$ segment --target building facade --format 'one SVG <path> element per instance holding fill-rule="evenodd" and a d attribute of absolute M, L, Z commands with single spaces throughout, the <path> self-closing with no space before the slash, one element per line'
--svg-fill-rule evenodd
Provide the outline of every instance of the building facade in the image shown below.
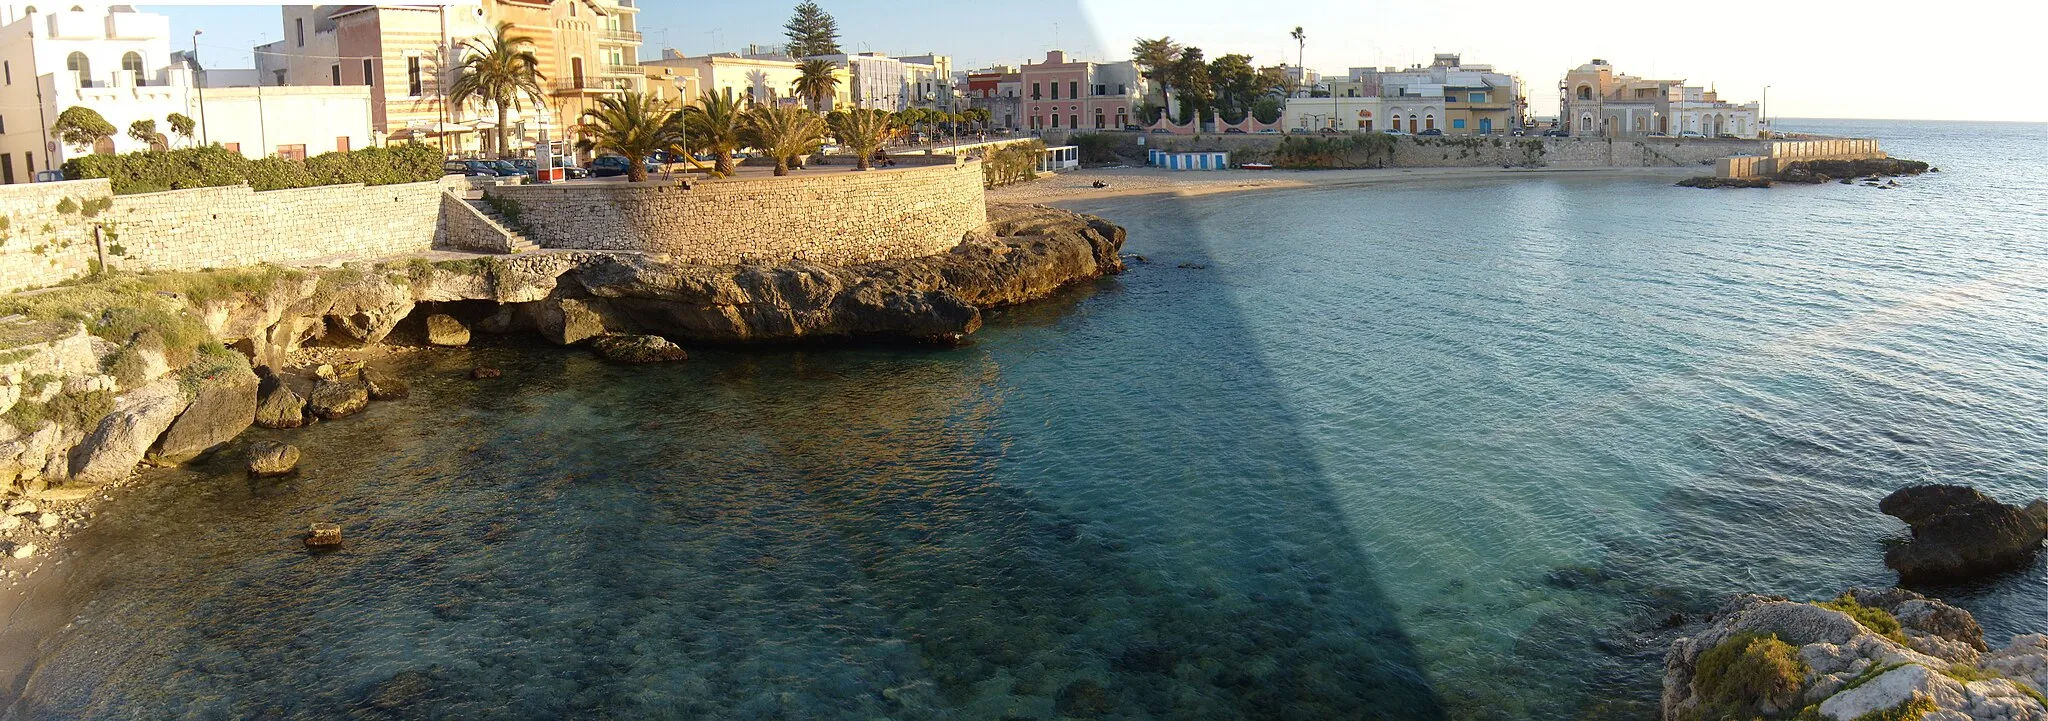
<path fill-rule="evenodd" d="M 1022 75 L 1012 66 L 995 66 L 990 68 L 968 72 L 961 92 L 965 97 L 968 107 L 989 110 L 991 127 L 1002 129 L 1014 129 L 1019 127 L 1018 122 L 1022 115 Z"/>
<path fill-rule="evenodd" d="M 1647 79 L 1615 72 L 1605 60 L 1596 59 L 1567 73 L 1559 84 L 1560 100 L 1559 122 L 1573 135 L 1604 137 L 1650 136 L 1654 135 L 1757 138 L 1761 130 L 1756 103 L 1738 104 L 1720 100 L 1716 91 L 1686 84 L 1683 79 Z"/>
<path fill-rule="evenodd" d="M 1346 79 L 1330 82 L 1330 98 L 1290 99 L 1282 123 L 1287 128 L 1419 133 L 1435 129 L 1447 135 L 1484 135 L 1510 132 L 1523 126 L 1526 103 L 1519 80 L 1513 75 L 1497 72 L 1489 65 L 1466 65 L 1457 54 L 1437 54 L 1429 66 L 1416 65 L 1409 68 L 1351 68 Z"/>
<path fill-rule="evenodd" d="M 1049 51 L 1044 62 L 1023 64 L 1018 72 L 1025 126 L 1034 131 L 1071 129 L 1121 130 L 1138 123 L 1138 110 L 1146 93 L 1146 85 L 1133 62 L 1098 63 L 1068 59 L 1064 51 Z"/>
<path fill-rule="evenodd" d="M 254 158 L 275 155 L 297 157 L 373 145 L 378 139 L 371 122 L 369 96 L 360 88 L 322 88 L 288 97 L 196 81 L 189 62 L 171 49 L 168 18 L 122 5 L 73 5 L 71 9 L 43 13 L 30 4 L 0 5 L 0 183 L 31 182 L 36 171 L 57 170 L 67 158 L 89 153 L 122 153 L 153 149 L 158 144 L 130 137 L 128 130 L 137 121 L 153 121 L 166 146 L 212 142 Z M 88 149 L 60 143 L 49 129 L 61 113 L 74 106 L 92 109 L 114 126 L 116 134 Z M 169 127 L 171 114 L 185 115 L 197 123 L 192 138 L 175 137 Z"/>
<path fill-rule="evenodd" d="M 652 67 L 670 68 L 694 74 L 703 94 L 729 94 L 743 103 L 751 105 L 799 105 L 805 102 L 796 92 L 796 83 L 801 75 L 799 63 L 783 55 L 744 55 L 737 53 L 723 53 L 695 56 L 683 56 L 670 49 L 661 60 L 647 62 Z M 842 83 L 840 93 L 847 93 L 846 84 Z"/>

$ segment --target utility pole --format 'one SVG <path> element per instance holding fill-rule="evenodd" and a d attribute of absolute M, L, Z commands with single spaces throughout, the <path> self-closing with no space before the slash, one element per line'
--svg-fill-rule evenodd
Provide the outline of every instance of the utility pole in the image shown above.
<path fill-rule="evenodd" d="M 210 145 L 207 130 L 207 123 L 204 104 L 204 89 L 203 70 L 200 65 L 198 53 L 198 38 L 204 31 L 195 29 L 192 36 L 192 54 L 190 58 L 190 63 L 192 70 L 192 82 L 197 93 L 202 146 Z"/>

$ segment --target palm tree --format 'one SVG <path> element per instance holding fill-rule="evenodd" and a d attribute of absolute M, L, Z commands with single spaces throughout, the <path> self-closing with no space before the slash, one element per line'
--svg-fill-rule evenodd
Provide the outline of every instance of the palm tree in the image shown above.
<path fill-rule="evenodd" d="M 731 88 L 727 88 L 723 93 L 706 93 L 694 104 L 684 109 L 682 114 L 690 151 L 710 153 L 714 158 L 714 170 L 720 176 L 730 176 L 736 169 L 734 153 L 746 144 L 746 113 Z"/>
<path fill-rule="evenodd" d="M 1138 39 L 1132 50 L 1133 61 L 1143 70 L 1143 77 L 1151 81 L 1159 91 L 1160 106 L 1164 107 L 1168 96 L 1169 73 L 1180 56 L 1181 46 L 1168 36 L 1155 39 Z"/>
<path fill-rule="evenodd" d="M 828 131 L 823 120 L 815 113 L 805 108 L 764 106 L 747 111 L 745 136 L 748 145 L 770 154 L 776 161 L 774 173 L 778 177 L 788 175 L 792 159 L 814 152 L 820 147 Z"/>
<path fill-rule="evenodd" d="M 832 114 L 829 124 L 832 132 L 839 143 L 851 149 L 857 155 L 857 170 L 865 171 L 871 169 L 873 156 L 900 128 L 894 117 L 886 111 L 878 109 L 856 109 Z"/>
<path fill-rule="evenodd" d="M 794 89 L 798 95 L 809 101 L 813 110 L 822 113 L 831 111 L 839 80 L 836 72 L 837 68 L 832 62 L 819 59 L 810 59 L 802 62 L 799 68 L 799 76 L 794 85 Z"/>
<path fill-rule="evenodd" d="M 576 130 L 585 136 L 588 149 L 615 153 L 628 159 L 627 182 L 644 182 L 648 179 L 644 160 L 658 151 L 681 143 L 680 128 L 672 120 L 675 113 L 666 102 L 638 92 L 627 92 L 620 95 L 600 98 L 598 107 L 585 112 Z"/>
<path fill-rule="evenodd" d="M 1301 26 L 1296 26 L 1289 35 L 1298 42 L 1297 64 L 1300 84 L 1306 84 L 1307 80 L 1305 60 L 1305 32 Z"/>
<path fill-rule="evenodd" d="M 495 131 L 497 151 L 501 159 L 508 153 L 509 111 L 521 108 L 523 99 L 529 99 L 537 104 L 543 102 L 544 92 L 541 86 L 544 79 L 538 69 L 538 59 L 530 49 L 536 42 L 530 37 L 514 34 L 511 22 L 500 22 L 492 34 L 462 41 L 465 58 L 458 67 L 459 76 L 450 86 L 448 100 L 452 105 L 461 106 L 473 100 L 491 105 L 496 108 L 497 124 Z"/>

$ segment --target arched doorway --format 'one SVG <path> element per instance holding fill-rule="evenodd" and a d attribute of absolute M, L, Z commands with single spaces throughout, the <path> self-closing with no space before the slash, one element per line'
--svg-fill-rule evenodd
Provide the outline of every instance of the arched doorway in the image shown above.
<path fill-rule="evenodd" d="M 1424 130 L 1432 130 L 1436 129 L 1436 120 L 1433 114 L 1425 115 L 1424 122 Z"/>
<path fill-rule="evenodd" d="M 138 52 L 131 51 L 123 55 L 121 63 L 123 72 L 129 73 L 135 86 L 146 86 L 146 79 L 142 57 Z"/>
<path fill-rule="evenodd" d="M 69 71 L 77 72 L 78 86 L 82 88 L 92 87 L 90 60 L 81 52 L 73 52 L 67 57 L 66 66 Z"/>

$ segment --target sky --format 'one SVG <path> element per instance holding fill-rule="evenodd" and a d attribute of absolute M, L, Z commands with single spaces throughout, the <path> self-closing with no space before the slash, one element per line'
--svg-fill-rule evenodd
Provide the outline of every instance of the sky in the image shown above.
<path fill-rule="evenodd" d="M 2048 97 L 2028 80 L 2040 63 L 2041 28 L 2048 27 L 2048 4 L 2027 0 L 1957 0 L 1939 3 L 1892 0 L 1782 0 L 1766 3 L 1642 3 L 1608 13 L 1565 3 L 1477 0 L 1460 3 L 1246 3 L 1241 0 L 951 0 L 818 0 L 839 21 L 843 46 L 851 51 L 952 55 L 955 69 L 1022 63 L 1056 47 L 1090 60 L 1125 60 L 1135 38 L 1168 36 L 1216 55 L 1249 53 L 1259 65 L 1300 62 L 1290 30 L 1305 28 L 1307 66 L 1337 76 L 1351 67 L 1426 64 L 1435 52 L 1459 53 L 1467 63 L 1487 64 L 1522 77 L 1534 115 L 1556 114 L 1556 82 L 1567 71 L 1598 57 L 1621 72 L 1654 78 L 1678 78 L 1719 90 L 1724 100 L 1763 100 L 1766 84 L 1771 117 L 1798 117 L 2048 121 Z M 654 58 L 667 46 L 691 55 L 782 42 L 781 28 L 796 0 L 639 0 L 644 58 Z M 249 47 L 283 35 L 277 7 L 144 7 L 172 17 L 174 38 L 202 28 L 201 53 L 214 67 L 249 67 Z"/>

